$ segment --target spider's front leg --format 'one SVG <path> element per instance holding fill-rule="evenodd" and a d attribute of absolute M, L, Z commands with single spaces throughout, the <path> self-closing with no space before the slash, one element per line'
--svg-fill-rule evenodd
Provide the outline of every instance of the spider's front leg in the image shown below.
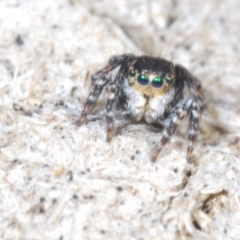
<path fill-rule="evenodd" d="M 76 123 L 77 126 L 79 126 L 87 122 L 87 118 L 86 118 L 89 113 L 90 113 L 98 98 L 103 89 L 104 86 L 108 84 L 108 78 L 105 76 L 104 76 L 101 78 L 94 81 L 96 82 L 93 82 L 93 85 L 89 95 L 86 102 L 80 118 Z M 91 78 L 93 79 L 94 77 L 97 73 Z"/>
<path fill-rule="evenodd" d="M 94 74 L 93 74 L 91 78 L 92 80 L 92 87 L 89 95 L 86 102 L 80 118 L 75 124 L 79 126 L 87 122 L 87 116 L 91 111 L 97 100 L 104 87 L 109 83 L 110 79 L 109 73 L 114 69 L 121 65 L 126 61 L 128 61 L 135 57 L 131 54 L 122 54 L 124 55 L 116 56 L 112 57 L 109 61 L 108 65 L 104 68 L 98 71 Z"/>
<path fill-rule="evenodd" d="M 181 104 L 176 106 L 173 112 L 166 121 L 169 122 L 168 125 L 164 131 L 163 134 L 162 138 L 156 148 L 152 156 L 152 161 L 154 162 L 156 161 L 159 154 L 160 153 L 175 131 L 177 127 L 181 122 L 181 120 L 187 116 L 190 112 L 190 122 L 188 132 L 189 143 L 187 151 L 187 161 L 190 162 L 192 161 L 192 153 L 194 145 L 195 140 L 197 135 L 197 130 L 201 111 L 196 101 L 191 99 L 187 99 L 189 100 L 184 100 Z"/>

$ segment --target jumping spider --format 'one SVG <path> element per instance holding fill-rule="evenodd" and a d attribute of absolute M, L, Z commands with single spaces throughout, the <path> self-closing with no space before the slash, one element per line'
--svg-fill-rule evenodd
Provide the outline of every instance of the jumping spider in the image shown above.
<path fill-rule="evenodd" d="M 115 106 L 133 119 L 138 122 L 143 120 L 150 124 L 159 124 L 165 127 L 160 141 L 154 150 L 151 160 L 155 162 L 159 154 L 163 148 L 170 139 L 183 118 L 189 116 L 189 121 L 188 134 L 189 144 L 187 150 L 187 158 L 188 162 L 192 162 L 192 154 L 198 129 L 199 119 L 204 109 L 203 96 L 201 85 L 198 79 L 193 76 L 187 69 L 177 64 L 175 65 L 166 59 L 147 56 L 135 56 L 132 54 L 122 54 L 124 55 L 114 56 L 110 58 L 107 66 L 92 75 L 92 88 L 88 97 L 80 118 L 77 122 L 77 126 L 87 122 L 87 116 L 90 112 L 95 104 L 102 90 L 106 87 L 107 91 L 106 111 L 107 133 L 107 141 L 110 141 L 113 135 L 114 126 L 113 121 L 114 117 L 113 110 Z M 111 73 L 116 67 L 118 69 L 115 75 Z"/>

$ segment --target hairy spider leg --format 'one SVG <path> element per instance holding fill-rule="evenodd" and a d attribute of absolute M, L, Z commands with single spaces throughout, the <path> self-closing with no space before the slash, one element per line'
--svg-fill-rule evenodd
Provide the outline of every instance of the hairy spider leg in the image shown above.
<path fill-rule="evenodd" d="M 188 134 L 189 144 L 187 150 L 187 161 L 192 163 L 192 153 L 194 148 L 194 144 L 197 136 L 197 132 L 200 116 L 204 109 L 204 105 L 202 97 L 203 93 L 200 81 L 189 73 L 189 71 L 180 65 L 175 65 L 175 74 L 177 82 L 174 100 L 171 104 L 175 105 L 183 96 L 183 87 L 185 82 L 189 89 L 194 99 L 183 100 L 181 104 L 177 104 L 173 109 L 172 113 L 164 121 L 167 128 L 164 130 L 162 138 L 159 144 L 158 144 L 152 157 L 152 161 L 155 162 L 159 154 L 163 148 L 169 140 L 179 124 L 180 124 L 181 120 L 186 117 L 190 112 L 190 121 L 188 130 Z"/>
<path fill-rule="evenodd" d="M 197 102 L 193 102 L 192 105 L 190 113 L 190 122 L 188 132 L 188 136 L 189 142 L 187 150 L 187 160 L 190 164 L 192 161 L 192 154 L 194 147 L 195 142 L 197 135 L 197 131 L 199 123 L 200 115 L 201 115 L 201 111 Z"/>
<path fill-rule="evenodd" d="M 92 109 L 96 102 L 99 96 L 102 91 L 104 86 L 108 83 L 108 79 L 107 77 L 103 75 L 100 79 L 95 80 L 92 85 L 92 88 L 86 102 L 80 118 L 75 124 L 79 126 L 87 122 L 87 118 L 86 117 Z"/>
<path fill-rule="evenodd" d="M 178 79 L 183 78 L 188 87 L 190 91 L 197 103 L 200 109 L 201 114 L 202 113 L 204 109 L 203 94 L 201 83 L 197 78 L 189 73 L 189 71 L 180 65 L 176 65 L 175 67 L 177 76 Z"/>
<path fill-rule="evenodd" d="M 186 84 L 188 85 L 189 89 L 195 100 L 192 104 L 192 107 L 190 113 L 190 122 L 189 126 L 188 133 L 189 144 L 187 150 L 187 160 L 190 164 L 192 161 L 192 154 L 194 147 L 195 141 L 197 137 L 199 121 L 202 113 L 204 109 L 204 104 L 202 96 L 203 96 L 203 93 L 200 81 L 196 78 L 194 76 L 190 75 L 188 71 L 186 71 L 183 67 L 179 66 L 179 72 L 181 72 L 184 76 Z"/>
<path fill-rule="evenodd" d="M 201 85 L 199 85 L 196 92 L 195 88 L 191 87 L 190 88 L 191 93 L 193 94 L 199 108 L 200 114 L 201 115 L 204 109 L 204 104 L 203 99 L 202 95 L 203 97 L 203 93 Z"/>
<path fill-rule="evenodd" d="M 177 105 L 174 109 L 172 113 L 166 121 L 167 122 L 169 122 L 167 127 L 166 128 L 163 133 L 163 135 L 159 143 L 156 147 L 151 159 L 153 163 L 154 162 L 156 161 L 159 154 L 170 139 L 177 127 L 181 122 L 181 120 L 187 116 L 191 110 L 194 101 L 191 99 L 187 99 L 189 100 L 184 100 L 182 103 Z"/>
<path fill-rule="evenodd" d="M 204 105 L 201 93 L 202 93 L 202 89 L 200 84 L 199 83 L 197 90 L 197 92 L 194 88 L 190 87 L 190 90 L 194 96 L 196 100 L 193 102 L 192 107 L 190 114 L 190 122 L 189 126 L 188 133 L 189 144 L 187 150 L 187 160 L 190 164 L 192 161 L 192 154 L 196 138 L 197 138 L 198 128 L 199 123 L 201 115 L 204 109 Z"/>
<path fill-rule="evenodd" d="M 124 55 L 116 56 L 112 57 L 109 61 L 106 67 L 98 71 L 94 74 L 93 74 L 91 78 L 92 82 L 92 88 L 86 102 L 80 118 L 76 123 L 77 127 L 87 122 L 87 116 L 91 111 L 97 100 L 104 87 L 109 83 L 109 77 L 107 76 L 112 70 L 116 68 L 122 64 L 126 61 L 128 61 L 134 58 L 134 55 L 130 54 L 122 54 Z"/>
<path fill-rule="evenodd" d="M 115 102 L 116 84 L 114 82 L 110 82 L 110 83 L 107 88 L 107 97 L 106 110 L 106 114 L 107 132 L 107 140 L 108 142 L 112 139 L 113 135 L 114 126 L 113 117 L 113 113 L 112 109 Z"/>

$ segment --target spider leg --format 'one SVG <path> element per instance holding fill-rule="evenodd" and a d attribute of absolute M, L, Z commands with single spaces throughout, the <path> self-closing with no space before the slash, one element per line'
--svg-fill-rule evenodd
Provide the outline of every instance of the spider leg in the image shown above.
<path fill-rule="evenodd" d="M 203 91 L 201 86 L 201 82 L 186 69 L 180 65 L 176 65 L 176 71 L 178 75 L 180 75 L 188 87 L 194 99 L 190 111 L 190 122 L 189 126 L 188 133 L 189 144 L 187 150 L 187 160 L 190 164 L 192 161 L 192 154 L 194 146 L 195 141 L 197 136 L 197 131 L 200 117 L 204 109 L 203 95 Z"/>
<path fill-rule="evenodd" d="M 159 154 L 170 139 L 177 127 L 181 122 L 181 120 L 187 116 L 191 107 L 193 103 L 193 100 L 189 99 L 182 102 L 181 105 L 177 105 L 173 111 L 170 115 L 168 119 L 166 119 L 166 122 L 168 122 L 168 126 L 166 128 L 163 133 L 163 135 L 152 156 L 151 160 L 154 162 L 156 161 Z"/>
<path fill-rule="evenodd" d="M 112 111 L 114 103 L 115 103 L 115 99 L 116 85 L 114 82 L 112 82 L 108 85 L 107 90 L 107 98 L 106 109 L 106 113 L 107 131 L 107 140 L 108 142 L 112 139 L 114 127 L 113 118 L 113 111 Z"/>
<path fill-rule="evenodd" d="M 86 116 L 89 114 L 96 102 L 105 85 L 108 84 L 108 78 L 105 76 L 101 78 L 94 81 L 93 82 L 92 88 L 86 102 L 80 118 L 76 123 L 79 126 L 87 122 L 87 120 Z M 94 77 L 93 75 L 92 80 Z"/>
<path fill-rule="evenodd" d="M 179 82 L 180 79 L 180 82 L 184 80 L 184 81 L 188 87 L 194 99 L 197 103 L 200 109 L 200 113 L 202 113 L 204 109 L 203 94 L 202 85 L 201 87 L 201 82 L 194 76 L 185 68 L 179 64 L 175 66 L 176 75 Z M 183 86 L 183 83 L 179 85 Z"/>
<path fill-rule="evenodd" d="M 187 150 L 187 160 L 190 164 L 192 161 L 192 154 L 194 146 L 195 141 L 197 136 L 197 131 L 199 123 L 199 119 L 201 114 L 201 110 L 196 102 L 193 102 L 190 113 L 190 122 L 189 126 L 188 133 L 189 144 Z"/>
<path fill-rule="evenodd" d="M 152 157 L 152 161 L 155 162 L 159 154 L 163 148 L 169 140 L 179 124 L 181 120 L 185 117 L 190 113 L 190 121 L 189 125 L 188 134 L 189 144 L 187 150 L 187 160 L 190 164 L 192 161 L 192 154 L 194 146 L 195 141 L 197 136 L 197 132 L 199 121 L 200 116 L 204 109 L 203 94 L 200 81 L 195 77 L 186 69 L 180 65 L 175 65 L 175 74 L 177 81 L 173 105 L 179 101 L 183 97 L 183 93 L 184 83 L 186 84 L 193 98 L 194 99 L 184 100 L 181 105 L 178 104 L 174 109 L 171 115 L 164 121 L 167 126 L 164 132 L 161 140 L 159 144 L 158 144 Z"/>
<path fill-rule="evenodd" d="M 94 74 L 93 74 L 91 78 L 92 82 L 92 88 L 86 102 L 80 118 L 76 123 L 77 127 L 87 122 L 87 116 L 91 111 L 97 100 L 104 87 L 109 83 L 109 78 L 108 74 L 114 69 L 121 65 L 125 62 L 127 61 L 128 62 L 134 59 L 134 55 L 130 54 L 124 54 L 122 55 L 111 57 L 106 67 L 98 71 Z"/>

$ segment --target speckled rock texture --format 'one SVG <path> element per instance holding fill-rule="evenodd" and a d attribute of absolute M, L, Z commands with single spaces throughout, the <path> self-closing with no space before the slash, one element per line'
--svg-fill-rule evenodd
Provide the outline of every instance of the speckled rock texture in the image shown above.
<path fill-rule="evenodd" d="M 119 239 L 123 240 L 136 239 L 240 239 L 240 62 L 240 2 L 235 0 L 214 0 L 210 1 L 190 0 L 160 1 L 154 0 L 96 1 L 60 0 L 56 1 L 38 0 L 1 0 L 0 6 L 0 238 L 5 240 L 14 239 L 35 240 L 48 239 L 64 240 L 93 239 Z M 206 109 L 202 117 L 199 136 L 194 153 L 196 159 L 190 167 L 185 158 L 187 144 L 186 126 L 181 126 L 159 157 L 156 163 L 150 162 L 150 153 L 161 137 L 161 133 L 146 125 L 127 122 L 119 113 L 116 117 L 117 134 L 110 144 L 106 142 L 106 127 L 104 114 L 105 94 L 102 95 L 96 107 L 89 117 L 89 124 L 79 127 L 75 124 L 79 117 L 89 91 L 91 74 L 105 65 L 110 56 L 129 52 L 164 57 L 185 66 L 201 80 L 205 95 Z"/>

